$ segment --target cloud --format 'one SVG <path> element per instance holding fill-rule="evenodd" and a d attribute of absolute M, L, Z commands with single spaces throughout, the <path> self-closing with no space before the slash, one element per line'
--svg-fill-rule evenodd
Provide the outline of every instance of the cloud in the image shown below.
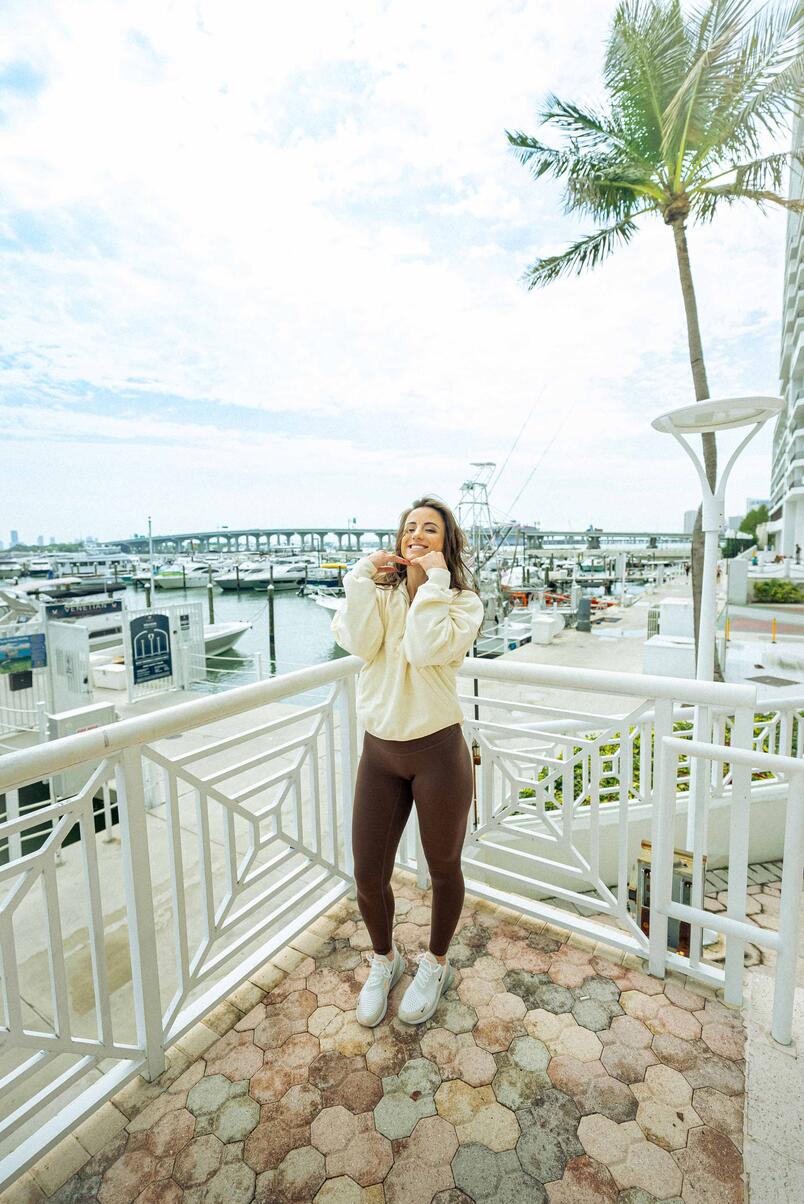
<path fill-rule="evenodd" d="M 685 333 L 672 241 L 661 221 L 646 222 L 633 244 L 592 274 L 528 293 L 520 280 L 525 266 L 589 228 L 562 216 L 555 185 L 534 182 L 506 149 L 504 128 L 535 130 L 539 103 L 548 90 L 586 100 L 600 95 L 601 45 L 615 0 L 484 0 L 473 5 L 402 0 L 348 6 L 308 2 L 280 10 L 260 4 L 77 1 L 71 5 L 5 6 L 8 102 L 0 135 L 4 172 L 0 235 L 3 433 L 9 443 L 23 436 L 7 486 L 19 525 L 45 504 L 25 464 L 31 445 L 61 474 L 68 444 L 74 480 L 86 481 L 111 454 L 130 502 L 104 512 L 110 536 L 136 525 L 147 464 L 157 460 L 169 479 L 170 458 L 191 447 L 197 474 L 181 466 L 182 498 L 165 500 L 163 530 L 196 507 L 248 506 L 249 488 L 280 508 L 315 506 L 299 496 L 299 472 L 330 491 L 319 498 L 379 522 L 384 476 L 375 466 L 379 438 L 393 482 L 387 505 L 402 508 L 410 462 L 453 501 L 473 458 L 504 459 L 524 418 L 540 398 L 508 471 L 520 468 L 520 485 L 554 438 L 537 479 L 553 479 L 550 490 L 529 486 L 521 502 L 553 526 L 562 513 L 594 513 L 598 524 L 678 526 L 691 488 L 632 468 L 655 461 L 651 416 L 692 399 Z M 712 392 L 772 392 L 776 388 L 784 219 L 736 211 L 690 238 Z M 85 501 L 77 488 L 57 508 L 76 527 Z M 756 458 L 748 492 L 763 493 L 770 467 Z"/>

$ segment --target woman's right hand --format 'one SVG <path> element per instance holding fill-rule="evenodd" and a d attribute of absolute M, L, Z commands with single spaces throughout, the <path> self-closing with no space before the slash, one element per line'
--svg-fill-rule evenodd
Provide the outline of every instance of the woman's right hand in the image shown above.
<path fill-rule="evenodd" d="M 410 561 L 388 550 L 380 550 L 372 554 L 368 558 L 378 571 L 385 572 L 396 570 L 397 564 L 409 565 Z"/>

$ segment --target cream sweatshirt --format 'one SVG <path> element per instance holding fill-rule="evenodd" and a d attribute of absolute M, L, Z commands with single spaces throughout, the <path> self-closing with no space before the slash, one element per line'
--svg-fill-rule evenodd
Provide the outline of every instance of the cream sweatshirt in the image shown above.
<path fill-rule="evenodd" d="M 450 588 L 450 570 L 438 567 L 427 570 L 427 580 L 419 587 L 411 604 L 404 582 L 391 591 L 374 584 L 379 572 L 365 556 L 342 578 L 346 594 L 331 622 L 331 629 L 341 647 L 366 661 L 359 674 L 357 690 L 357 714 L 365 730 L 379 738 L 393 740 L 417 739 L 464 719 L 457 695 L 456 671 L 471 648 L 483 620 L 484 606 L 475 592 Z"/>

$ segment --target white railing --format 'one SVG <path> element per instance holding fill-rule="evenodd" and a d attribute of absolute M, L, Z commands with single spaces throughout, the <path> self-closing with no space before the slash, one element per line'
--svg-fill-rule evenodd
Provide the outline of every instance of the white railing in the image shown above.
<path fill-rule="evenodd" d="M 739 1005 L 742 1001 L 743 955 L 746 941 L 773 951 L 776 957 L 772 1036 L 784 1045 L 791 1043 L 800 929 L 800 904 L 804 866 L 804 762 L 799 759 L 664 736 L 656 821 L 657 835 L 651 887 L 650 972 L 663 977 L 667 963 L 680 965 L 688 974 L 724 985 L 726 1002 Z M 671 899 L 673 845 L 672 834 L 676 803 L 675 776 L 680 755 L 722 765 L 729 762 L 732 776 L 728 889 L 727 913 L 710 913 L 700 905 L 688 905 Z M 748 922 L 746 915 L 751 813 L 751 776 L 755 770 L 767 769 L 789 782 L 783 850 L 783 867 L 778 932 L 770 931 Z M 702 964 L 696 952 L 704 926 L 726 937 L 725 973 L 719 973 Z M 688 960 L 667 953 L 668 917 L 688 924 L 699 937 Z M 703 845 L 696 839 L 692 898 L 703 899 Z"/>
<path fill-rule="evenodd" d="M 350 841 L 351 804 L 360 739 L 354 704 L 359 658 L 347 658 L 181 704 L 0 758 L 0 790 L 8 808 L 0 829 L 0 953 L 3 976 L 0 1033 L 0 1189 L 136 1073 L 159 1075 L 167 1048 L 341 896 L 354 893 Z M 647 958 L 649 942 L 628 911 L 628 873 L 642 836 L 674 846 L 685 842 L 656 806 L 658 781 L 672 782 L 673 806 L 683 811 L 690 800 L 690 762 L 684 750 L 672 775 L 662 765 L 667 741 L 682 722 L 688 730 L 681 749 L 689 749 L 694 706 L 702 710 L 698 730 L 713 740 L 721 716 L 729 738 L 750 753 L 756 694 L 754 688 L 467 658 L 459 670 L 466 742 L 479 748 L 476 798 L 465 837 L 466 890 Z M 43 782 L 82 766 L 86 784 L 69 798 L 50 797 L 33 811 L 22 797 L 31 782 Z M 696 778 L 695 797 L 727 812 L 734 785 L 722 769 Z M 396 859 L 426 886 L 426 866 L 415 818 L 404 834 Z M 563 690 L 561 707 L 518 695 L 547 688 Z M 107 839 L 116 807 L 119 839 Z M 787 781 L 774 762 L 777 795 Z M 77 826 L 81 839 L 64 848 Z M 757 780 L 751 798 L 767 787 Z M 664 965 L 678 964 L 667 950 Z"/>

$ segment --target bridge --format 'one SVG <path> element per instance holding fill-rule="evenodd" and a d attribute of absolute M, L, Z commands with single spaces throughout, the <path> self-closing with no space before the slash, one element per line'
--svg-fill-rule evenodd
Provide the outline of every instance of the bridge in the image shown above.
<path fill-rule="evenodd" d="M 393 545 L 396 528 L 354 527 L 322 528 L 252 528 L 204 530 L 152 536 L 154 550 L 161 553 L 180 554 L 236 553 L 243 552 L 265 554 L 282 546 L 322 551 L 336 543 L 339 551 L 360 551 L 365 537 L 372 537 L 382 547 Z M 677 553 L 689 551 L 690 535 L 681 533 L 595 531 L 544 530 L 532 525 L 502 524 L 492 529 L 493 540 L 506 544 L 522 541 L 526 550 L 588 549 L 643 548 L 650 550 L 673 548 Z M 135 535 L 110 542 L 130 553 L 148 553 L 148 535 Z"/>

